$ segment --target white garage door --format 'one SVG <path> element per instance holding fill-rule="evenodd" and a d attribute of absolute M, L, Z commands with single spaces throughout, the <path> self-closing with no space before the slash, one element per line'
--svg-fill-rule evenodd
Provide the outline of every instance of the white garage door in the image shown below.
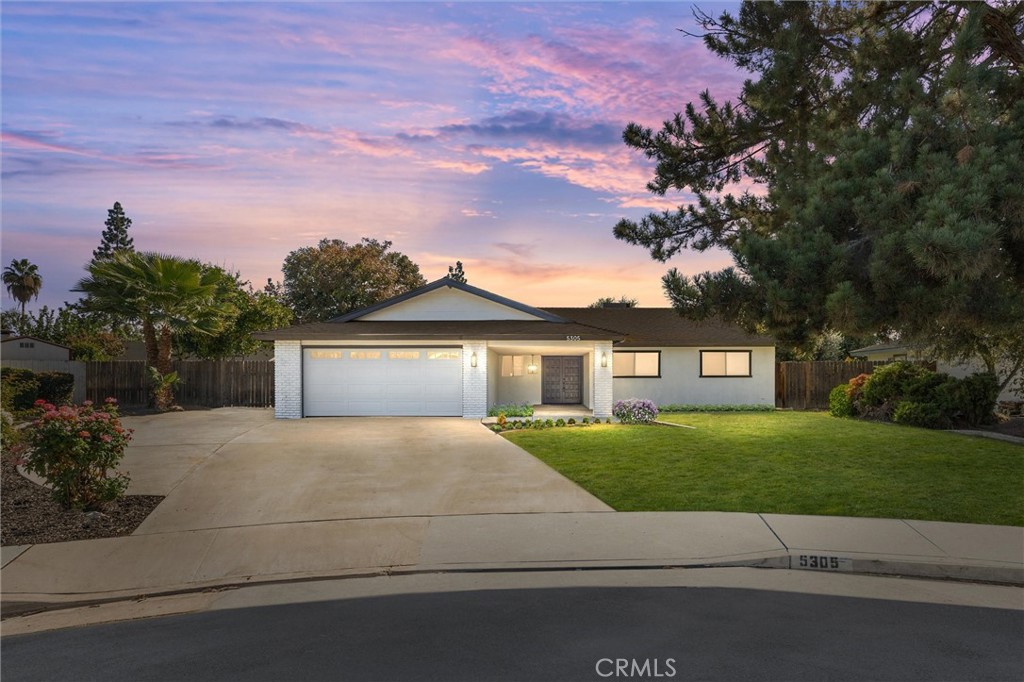
<path fill-rule="evenodd" d="M 461 416 L 463 412 L 462 397 L 462 348 L 369 348 L 305 348 L 303 352 L 303 410 L 305 416 Z"/>

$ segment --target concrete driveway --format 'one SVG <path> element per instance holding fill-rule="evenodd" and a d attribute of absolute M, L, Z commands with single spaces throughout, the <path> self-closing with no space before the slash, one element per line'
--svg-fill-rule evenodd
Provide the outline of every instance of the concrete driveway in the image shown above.
<path fill-rule="evenodd" d="M 225 408 L 128 418 L 126 424 L 137 431 L 121 467 L 132 474 L 130 493 L 168 496 L 137 530 L 135 535 L 298 522 L 503 513 L 610 511 L 609 507 L 544 464 L 475 421 L 456 418 L 323 418 L 300 420 L 275 420 L 270 410 Z"/>

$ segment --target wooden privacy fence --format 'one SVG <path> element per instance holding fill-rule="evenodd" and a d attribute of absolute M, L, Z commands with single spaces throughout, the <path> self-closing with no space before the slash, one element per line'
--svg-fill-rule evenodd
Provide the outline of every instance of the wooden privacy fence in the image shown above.
<path fill-rule="evenodd" d="M 791 361 L 777 362 L 775 386 L 776 396 L 776 407 L 805 410 L 828 409 L 829 392 L 837 385 L 848 382 L 852 378 L 861 374 L 871 374 L 876 366 L 888 364 L 888 361 L 877 361 L 858 360 L 854 361 Z M 921 363 L 928 366 L 934 370 L 934 363 Z"/>
<path fill-rule="evenodd" d="M 175 392 L 177 403 L 183 406 L 221 407 L 228 406 L 264 407 L 273 405 L 274 393 L 274 363 L 268 360 L 238 360 L 198 361 L 173 361 L 172 366 L 181 381 Z M 114 397 L 123 405 L 135 406 L 146 405 L 148 398 L 148 375 L 145 362 L 141 361 L 86 362 L 86 398 L 101 403 L 106 397 Z"/>

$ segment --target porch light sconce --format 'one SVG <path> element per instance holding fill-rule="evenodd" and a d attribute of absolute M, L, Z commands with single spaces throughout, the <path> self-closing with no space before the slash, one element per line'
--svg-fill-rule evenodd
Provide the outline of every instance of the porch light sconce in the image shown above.
<path fill-rule="evenodd" d="M 470 360 L 471 367 L 476 368 L 478 363 L 477 355 L 474 351 L 471 355 Z"/>
<path fill-rule="evenodd" d="M 527 367 L 528 374 L 536 374 L 537 370 L 537 366 L 535 363 L 534 357 L 535 356 L 531 355 L 531 360 Z"/>
<path fill-rule="evenodd" d="M 608 365 L 608 360 L 607 355 L 606 353 L 602 353 L 601 358 L 601 367 L 606 368 Z"/>

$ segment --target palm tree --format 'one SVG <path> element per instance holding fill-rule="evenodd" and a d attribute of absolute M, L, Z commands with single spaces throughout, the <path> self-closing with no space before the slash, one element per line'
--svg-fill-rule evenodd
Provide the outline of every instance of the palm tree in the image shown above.
<path fill-rule="evenodd" d="M 26 259 L 16 260 L 12 259 L 11 264 L 4 269 L 2 277 L 5 286 L 9 294 L 21 304 L 21 316 L 25 317 L 25 306 L 32 298 L 37 298 L 42 286 L 43 281 L 38 271 L 38 266 L 32 264 Z"/>
<path fill-rule="evenodd" d="M 207 335 L 219 331 L 224 321 L 233 311 L 231 305 L 217 299 L 216 292 L 225 272 L 216 268 L 208 268 L 198 261 L 150 252 L 119 251 L 109 258 L 88 264 L 89 275 L 78 282 L 74 290 L 88 294 L 82 305 L 86 310 L 109 313 L 128 321 L 141 323 L 148 366 L 155 368 L 162 379 L 168 377 L 172 370 L 172 343 L 174 334 L 188 331 Z M 154 386 L 151 404 L 164 409 L 173 405 L 173 383 L 165 381 Z"/>

